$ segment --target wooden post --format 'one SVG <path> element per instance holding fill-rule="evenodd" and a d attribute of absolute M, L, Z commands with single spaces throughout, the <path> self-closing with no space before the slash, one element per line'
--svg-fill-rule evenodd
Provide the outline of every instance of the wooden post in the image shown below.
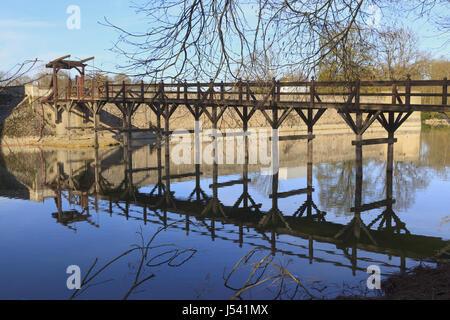
<path fill-rule="evenodd" d="M 277 80 L 276 85 L 276 101 L 279 102 L 281 101 L 281 87 L 280 80 Z"/>
<path fill-rule="evenodd" d="M 442 103 L 445 107 L 447 105 L 448 89 L 448 81 L 446 77 L 442 80 L 444 81 L 442 91 L 443 92 L 442 97 Z"/>
<path fill-rule="evenodd" d="M 84 99 L 84 88 L 85 72 L 85 68 L 83 65 L 81 75 L 79 80 L 80 80 L 81 99 Z"/>
<path fill-rule="evenodd" d="M 67 121 L 66 119 L 67 130 L 66 128 L 68 135 L 68 140 L 71 141 L 71 110 L 71 108 L 72 110 L 70 101 L 67 108 L 66 107 L 67 115 Z"/>
<path fill-rule="evenodd" d="M 55 102 L 53 106 L 52 110 L 53 108 L 54 118 L 54 122 L 55 124 L 59 123 L 59 107 Z"/>
<path fill-rule="evenodd" d="M 238 96 L 239 100 L 239 104 L 242 105 L 243 99 L 243 95 L 242 80 L 243 79 L 239 78 L 238 82 L 239 98 Z"/>
<path fill-rule="evenodd" d="M 148 224 L 147 223 L 147 204 L 145 203 L 143 207 L 143 213 L 144 221 L 144 225 Z"/>
<path fill-rule="evenodd" d="M 109 101 L 109 83 L 107 80 L 105 84 L 106 88 L 106 101 Z"/>
<path fill-rule="evenodd" d="M 355 243 L 352 248 L 352 256 L 351 254 L 352 260 L 351 258 L 352 264 L 352 275 L 354 276 L 356 275 L 357 265 L 357 247 L 356 243 Z"/>
<path fill-rule="evenodd" d="M 81 80 L 79 76 L 76 76 L 75 78 L 76 84 L 77 94 L 77 98 L 79 101 L 82 97 L 82 93 Z"/>
<path fill-rule="evenodd" d="M 401 262 L 400 267 L 400 272 L 401 274 L 405 274 L 406 272 L 406 258 L 404 253 L 403 252 L 400 258 Z"/>
<path fill-rule="evenodd" d="M 196 180 L 195 182 L 196 200 L 198 203 L 201 199 L 200 197 L 201 195 L 201 191 L 200 193 L 201 187 L 201 177 L 200 164 L 195 164 L 195 174 Z M 197 150 L 196 151 L 197 153 Z"/>
<path fill-rule="evenodd" d="M 394 154 L 393 156 L 394 148 L 394 142 L 389 142 L 388 144 L 387 151 L 387 168 L 388 174 L 392 174 L 393 170 L 393 162 Z M 388 119 L 389 123 L 388 138 L 392 141 L 393 141 L 394 136 L 394 132 L 395 132 L 393 127 L 394 123 L 394 112 L 389 112 Z"/>
<path fill-rule="evenodd" d="M 211 237 L 212 241 L 215 241 L 216 236 L 215 233 L 215 222 L 214 217 L 211 221 Z"/>
<path fill-rule="evenodd" d="M 157 180 L 157 184 L 158 196 L 161 196 L 162 192 L 162 153 L 161 124 L 160 118 L 161 116 L 159 112 L 158 114 L 157 120 L 158 126 L 157 145 L 157 176 L 158 174 Z"/>
<path fill-rule="evenodd" d="M 123 101 L 125 104 L 126 100 L 126 86 L 125 81 L 122 81 L 122 89 L 123 95 L 122 99 L 123 97 Z"/>
<path fill-rule="evenodd" d="M 217 108 L 216 106 L 212 106 L 213 132 L 214 145 L 213 166 L 213 198 L 214 200 L 218 200 L 218 186 L 217 188 L 218 180 L 218 152 L 217 125 L 218 120 L 217 117 Z M 215 214 L 216 208 L 217 202 L 214 206 L 213 211 Z"/>
<path fill-rule="evenodd" d="M 69 78 L 67 90 L 67 99 L 70 99 L 71 98 L 72 90 L 72 81 L 69 75 Z"/>
<path fill-rule="evenodd" d="M 360 109 L 360 79 L 357 79 L 355 83 L 355 105 L 357 109 Z"/>
<path fill-rule="evenodd" d="M 210 92 L 209 97 L 211 105 L 214 101 L 214 86 L 213 79 L 210 79 L 210 83 L 209 88 L 210 86 Z"/>
<path fill-rule="evenodd" d="M 309 137 L 307 143 L 307 187 L 311 190 L 313 183 L 313 143 L 312 134 L 313 132 L 312 117 L 309 117 L 308 131 L 308 135 Z M 307 200 L 308 204 L 307 209 L 307 215 L 309 218 L 312 214 L 312 205 L 311 207 L 312 199 L 312 193 L 310 190 L 307 195 Z M 310 108 L 308 111 L 311 110 Z"/>
<path fill-rule="evenodd" d="M 271 231 L 271 252 L 272 256 L 275 256 L 276 250 L 276 236 L 275 231 Z"/>
<path fill-rule="evenodd" d="M 128 158 L 127 159 L 126 163 L 127 165 L 127 170 L 130 192 L 133 190 L 133 184 L 134 186 L 133 177 L 133 153 L 131 148 L 129 149 L 128 149 L 126 154 Z M 131 146 L 131 143 L 130 144 Z"/>
<path fill-rule="evenodd" d="M 361 191 L 362 185 L 363 174 L 362 163 L 362 144 L 357 142 L 362 142 L 362 134 L 360 131 L 363 125 L 362 118 L 362 112 L 358 111 L 356 114 L 356 127 L 358 131 L 356 135 L 356 139 L 357 143 L 355 147 L 356 151 L 356 188 L 355 203 L 355 207 L 360 207 L 362 200 L 362 189 Z"/>
<path fill-rule="evenodd" d="M 58 96 L 58 90 L 57 73 L 58 71 L 56 67 L 54 65 L 53 68 L 52 80 L 53 84 L 53 100 L 56 101 Z"/>
<path fill-rule="evenodd" d="M 164 109 L 165 131 L 164 129 L 165 141 L 165 165 L 166 187 L 165 194 L 166 206 L 170 203 L 171 192 L 170 185 L 170 125 L 169 121 L 170 117 L 170 108 L 168 104 L 164 103 L 163 107 Z M 163 81 L 161 81 L 161 91 L 163 97 L 164 95 L 164 90 L 165 90 Z"/>
<path fill-rule="evenodd" d="M 60 178 L 61 176 L 61 169 L 59 161 L 56 166 L 57 176 L 57 189 L 55 201 L 57 206 L 59 218 L 62 214 L 63 213 L 62 208 L 61 186 Z"/>
<path fill-rule="evenodd" d="M 392 105 L 398 104 L 397 103 L 396 95 L 397 89 L 397 88 L 396 84 L 393 84 L 392 87 L 392 94 L 391 101 Z"/>
<path fill-rule="evenodd" d="M 239 247 L 242 248 L 243 244 L 243 228 L 242 224 L 239 224 Z"/>
<path fill-rule="evenodd" d="M 197 81 L 197 100 L 199 100 L 200 102 L 201 98 L 201 93 L 200 82 Z"/>
<path fill-rule="evenodd" d="M 200 131 L 199 114 L 198 107 L 196 104 L 195 108 L 195 112 L 194 131 L 194 141 L 195 157 L 194 161 L 195 165 L 200 165 L 201 163 L 201 148 L 200 135 Z"/>
<path fill-rule="evenodd" d="M 98 149 L 99 148 L 98 135 L 99 126 L 100 118 L 98 107 L 99 107 L 97 102 L 96 104 L 94 101 L 93 105 L 94 117 L 94 148 Z"/>
<path fill-rule="evenodd" d="M 95 148 L 95 152 L 94 157 L 95 155 L 94 162 L 95 167 L 94 169 L 95 181 L 95 185 L 96 199 L 97 201 L 97 196 L 100 191 L 100 167 L 101 163 L 100 163 L 98 146 L 96 147 Z M 96 209 L 98 212 L 98 206 L 96 202 Z"/>
<path fill-rule="evenodd" d="M 386 198 L 390 200 L 393 198 L 393 171 L 388 169 L 386 173 Z M 388 159 L 387 167 L 390 168 L 392 168 L 393 164 L 392 162 L 389 162 L 389 160 L 393 161 L 393 158 Z M 392 208 L 392 204 L 390 204 L 391 210 Z"/>
<path fill-rule="evenodd" d="M 122 132 L 123 142 L 123 147 L 127 149 L 128 149 L 128 144 L 129 144 L 127 132 L 127 112 L 126 109 L 123 113 L 122 126 L 123 134 Z M 122 107 L 125 107 L 125 104 L 123 104 Z"/>
<path fill-rule="evenodd" d="M 95 98 L 95 82 L 93 78 L 91 81 L 91 99 L 94 100 Z"/>
<path fill-rule="evenodd" d="M 407 76 L 407 83 L 405 89 L 405 105 L 410 105 L 411 99 L 411 77 L 409 73 Z"/>
<path fill-rule="evenodd" d="M 276 81 L 274 77 L 273 79 L 274 88 L 272 94 L 272 119 L 273 123 L 272 128 L 272 139 L 271 148 L 273 177 L 272 180 L 272 196 L 273 194 L 272 203 L 272 210 L 278 210 L 278 180 L 279 176 L 278 167 L 278 160 L 279 162 L 278 154 L 279 150 L 278 149 L 278 106 L 276 103 L 277 98 L 276 95 Z"/>

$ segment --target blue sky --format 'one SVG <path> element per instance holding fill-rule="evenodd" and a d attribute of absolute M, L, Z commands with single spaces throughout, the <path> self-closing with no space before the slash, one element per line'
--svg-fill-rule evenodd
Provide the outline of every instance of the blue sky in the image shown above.
<path fill-rule="evenodd" d="M 135 13 L 129 6 L 129 2 L 120 0 L 69 0 L 43 0 L 39 1 L 25 0 L 20 0 L 10 3 L 0 11 L 0 45 L 2 49 L 0 53 L 0 70 L 4 70 L 18 62 L 27 59 L 38 58 L 46 62 L 57 57 L 71 54 L 73 58 L 84 58 L 92 56 L 96 56 L 95 65 L 99 67 L 114 68 L 118 61 L 117 56 L 109 51 L 113 42 L 117 38 L 117 34 L 111 29 L 97 23 L 103 20 L 104 15 L 119 25 L 133 26 L 137 22 Z M 68 30 L 66 22 L 70 15 L 66 12 L 69 5 L 78 5 L 81 10 L 81 28 L 77 30 Z"/>
<path fill-rule="evenodd" d="M 115 24 L 137 30 L 143 25 L 142 17 L 137 15 L 130 6 L 131 1 L 127 0 L 43 0 L 39 1 L 31 0 L 18 0 L 4 5 L 0 13 L 0 70 L 6 70 L 15 64 L 26 59 L 38 58 L 46 62 L 57 57 L 70 54 L 75 58 L 81 58 L 95 56 L 95 66 L 107 70 L 116 71 L 116 65 L 124 63 L 120 57 L 108 50 L 117 38 L 117 33 L 113 30 L 99 24 L 105 16 Z M 399 21 L 399 23 L 410 27 L 419 35 L 422 49 L 431 51 L 434 56 L 445 55 L 450 58 L 449 45 L 443 46 L 444 41 L 450 39 L 450 34 L 438 36 L 436 30 L 424 21 L 406 17 Z M 70 15 L 66 12 L 69 5 L 78 5 L 81 10 L 81 30 L 69 30 L 65 24 Z M 394 13 L 391 18 L 383 17 L 385 19 L 398 19 Z"/>

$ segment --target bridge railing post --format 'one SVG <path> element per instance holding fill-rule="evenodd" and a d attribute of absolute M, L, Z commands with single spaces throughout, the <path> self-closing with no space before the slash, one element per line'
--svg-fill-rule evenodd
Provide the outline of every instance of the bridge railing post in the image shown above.
<path fill-rule="evenodd" d="M 123 101 L 125 104 L 126 100 L 126 88 L 125 81 L 122 81 L 122 85 L 123 97 Z"/>
<path fill-rule="evenodd" d="M 239 99 L 239 102 L 242 106 L 243 96 L 242 80 L 240 77 L 238 80 Z"/>
<path fill-rule="evenodd" d="M 214 93 L 215 95 L 214 86 L 214 81 L 211 77 L 210 82 L 210 86 L 209 84 L 210 90 L 210 96 L 209 94 L 210 103 L 212 104 L 214 100 Z"/>
<path fill-rule="evenodd" d="M 109 83 L 107 80 L 105 84 L 106 88 L 105 87 L 106 94 L 106 100 L 109 101 Z"/>
<path fill-rule="evenodd" d="M 355 82 L 355 105 L 357 109 L 360 109 L 360 102 L 361 86 L 360 79 L 357 79 Z"/>
<path fill-rule="evenodd" d="M 277 102 L 280 102 L 281 100 L 281 85 L 280 80 L 277 80 L 276 87 Z"/>
<path fill-rule="evenodd" d="M 71 97 L 72 85 L 72 81 L 70 77 L 69 76 L 67 89 L 66 93 L 67 91 L 67 97 L 65 98 L 70 99 Z"/>
<path fill-rule="evenodd" d="M 396 104 L 397 100 L 396 98 L 397 86 L 394 82 L 392 85 L 392 93 L 391 102 L 394 106 Z"/>
<path fill-rule="evenodd" d="M 409 73 L 407 76 L 407 83 L 405 89 L 405 103 L 406 105 L 410 105 L 411 99 L 411 76 Z"/>
<path fill-rule="evenodd" d="M 246 81 L 246 101 L 250 101 L 250 85 L 248 79 Z"/>
<path fill-rule="evenodd" d="M 200 102 L 201 98 L 201 92 L 200 83 L 201 82 L 197 81 L 197 100 L 199 100 Z"/>
<path fill-rule="evenodd" d="M 314 106 L 315 86 L 315 79 L 316 78 L 312 77 L 310 83 L 310 107 L 311 111 Z"/>
<path fill-rule="evenodd" d="M 447 105 L 448 89 L 448 81 L 446 76 L 443 80 L 442 97 L 442 103 L 445 107 Z"/>
<path fill-rule="evenodd" d="M 271 92 L 272 100 L 272 105 L 273 107 L 275 100 L 276 102 L 276 80 L 274 76 L 272 79 L 272 88 Z"/>
<path fill-rule="evenodd" d="M 95 82 L 93 77 L 91 80 L 91 99 L 94 100 L 95 96 Z"/>

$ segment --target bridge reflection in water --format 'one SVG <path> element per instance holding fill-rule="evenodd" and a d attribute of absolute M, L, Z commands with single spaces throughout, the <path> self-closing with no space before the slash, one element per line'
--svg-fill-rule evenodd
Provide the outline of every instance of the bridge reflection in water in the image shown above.
<path fill-rule="evenodd" d="M 425 260 L 438 257 L 448 258 L 448 241 L 435 237 L 411 234 L 393 209 L 396 201 L 393 191 L 393 157 L 389 157 L 386 163 L 385 194 L 374 202 L 363 203 L 363 158 L 359 156 L 354 164 L 355 178 L 353 204 L 345 209 L 353 215 L 351 221 L 347 224 L 328 221 L 326 203 L 319 199 L 318 203 L 312 198 L 317 189 L 313 184 L 313 140 L 303 143 L 305 167 L 290 168 L 282 166 L 290 163 L 289 156 L 281 155 L 280 170 L 269 176 L 258 174 L 259 166 L 249 163 L 248 139 L 244 139 L 245 162 L 241 165 L 219 165 L 215 162 L 211 165 L 171 165 L 170 145 L 159 143 L 133 149 L 99 149 L 82 152 L 53 152 L 41 151 L 36 177 L 39 181 L 31 182 L 30 198 L 37 200 L 50 197 L 54 198 L 56 209 L 52 216 L 64 226 L 76 230 L 76 224 L 84 221 L 95 227 L 101 226 L 91 218 L 92 210 L 157 225 L 184 230 L 187 235 L 193 232 L 215 239 L 234 242 L 240 246 L 247 245 L 270 250 L 273 255 L 279 253 L 315 262 L 350 268 L 354 275 L 357 270 L 366 271 L 359 265 L 358 250 L 382 254 L 399 257 L 400 264 L 396 266 L 383 260 L 372 262 L 406 271 L 406 258 Z M 291 190 L 281 191 L 279 184 L 285 178 L 302 176 L 306 170 L 305 184 Z M 318 243 L 333 244 L 339 249 L 326 259 L 316 257 L 314 250 Z M 281 235 L 289 235 L 307 240 L 308 246 L 291 244 L 292 249 L 286 249 L 286 240 L 278 240 Z M 407 159 L 419 154 L 419 135 L 414 143 L 414 135 L 406 137 L 408 144 L 417 146 L 413 152 L 395 155 Z M 269 188 L 268 199 L 258 202 L 249 189 Z M 173 185 L 180 181 L 191 188 L 186 196 L 181 196 L 172 190 Z M 272 142 L 272 155 L 277 156 L 286 144 Z M 285 203 L 292 203 L 301 199 L 299 208 L 286 210 L 280 209 Z M 364 213 L 376 209 L 379 213 L 372 222 L 364 218 Z M 222 193 L 229 203 L 231 193 L 235 198 L 230 205 L 220 201 Z M 367 153 L 371 156 L 380 155 L 380 149 L 369 149 Z M 194 157 L 199 155 L 199 145 L 194 143 Z M 184 215 L 184 223 L 173 223 L 179 220 L 175 215 Z M 201 182 L 209 179 L 213 180 L 206 189 Z M 70 211 L 64 208 L 64 200 L 70 204 Z M 228 225 L 226 232 L 217 224 Z M 223 181 L 224 175 L 233 176 L 227 181 Z M 302 158 L 296 156 L 297 166 Z M 319 157 L 325 157 L 318 148 Z M 233 193 L 227 192 L 227 188 L 233 188 Z M 360 145 L 355 152 L 361 152 Z M 195 221 L 195 229 L 190 225 Z"/>

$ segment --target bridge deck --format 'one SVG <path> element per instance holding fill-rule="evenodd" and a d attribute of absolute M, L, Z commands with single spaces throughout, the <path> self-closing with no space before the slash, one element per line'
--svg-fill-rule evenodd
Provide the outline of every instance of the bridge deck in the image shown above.
<path fill-rule="evenodd" d="M 146 84 L 142 82 L 138 84 L 120 84 L 106 83 L 99 85 L 92 83 L 81 83 L 73 84 L 70 80 L 66 87 L 61 89 L 53 88 L 51 94 L 43 101 L 50 104 L 79 103 L 110 103 L 119 104 L 126 103 L 156 105 L 156 104 L 173 105 L 220 107 L 255 107 L 259 109 L 270 109 L 276 106 L 278 109 L 299 108 L 312 109 L 333 108 L 353 112 L 358 110 L 367 111 L 375 110 L 389 112 L 428 111 L 445 112 L 450 111 L 447 94 L 448 80 L 409 80 L 403 81 L 366 81 L 344 82 L 321 82 L 313 81 L 283 82 L 279 81 L 265 82 L 247 82 L 239 81 L 234 83 L 212 82 L 208 83 Z"/>

